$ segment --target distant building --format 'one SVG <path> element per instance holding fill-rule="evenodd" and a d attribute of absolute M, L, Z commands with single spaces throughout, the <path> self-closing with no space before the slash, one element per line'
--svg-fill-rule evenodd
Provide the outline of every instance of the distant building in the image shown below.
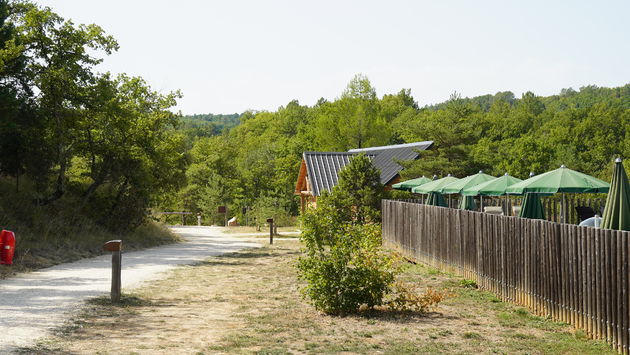
<path fill-rule="evenodd" d="M 348 164 L 353 156 L 363 153 L 371 159 L 374 166 L 381 171 L 380 181 L 388 188 L 400 181 L 400 171 L 404 168 L 395 161 L 404 161 L 417 159 L 419 155 L 417 151 L 425 150 L 431 147 L 432 141 L 420 142 L 349 150 L 348 152 L 304 152 L 294 195 L 300 195 L 300 203 L 302 211 L 309 205 L 316 206 L 317 197 L 325 190 L 330 191 L 338 182 L 338 172 Z"/>

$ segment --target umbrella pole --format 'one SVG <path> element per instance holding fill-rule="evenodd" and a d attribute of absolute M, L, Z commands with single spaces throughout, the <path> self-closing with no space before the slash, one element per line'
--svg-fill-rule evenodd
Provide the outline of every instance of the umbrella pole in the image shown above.
<path fill-rule="evenodd" d="M 480 212 L 483 212 L 484 202 L 484 200 L 483 195 L 480 195 Z"/>
<path fill-rule="evenodd" d="M 567 219 L 566 202 L 566 194 L 564 193 L 562 193 L 562 223 L 567 223 Z"/>

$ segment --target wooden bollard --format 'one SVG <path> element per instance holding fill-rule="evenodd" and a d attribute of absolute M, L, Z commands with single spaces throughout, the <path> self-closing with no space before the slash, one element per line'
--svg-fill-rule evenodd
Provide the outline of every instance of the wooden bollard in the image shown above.
<path fill-rule="evenodd" d="M 267 221 L 269 223 L 270 229 L 270 244 L 273 244 L 274 226 L 274 222 L 273 218 L 268 218 Z"/>
<path fill-rule="evenodd" d="M 104 244 L 103 249 L 106 251 L 112 251 L 112 268 L 111 291 L 111 298 L 112 302 L 119 302 L 121 297 L 121 278 L 122 244 L 122 240 L 112 240 Z"/>

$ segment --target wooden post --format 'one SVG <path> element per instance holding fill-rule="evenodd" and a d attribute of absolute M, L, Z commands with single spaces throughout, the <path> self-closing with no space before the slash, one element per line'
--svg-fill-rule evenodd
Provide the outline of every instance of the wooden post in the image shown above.
<path fill-rule="evenodd" d="M 273 244 L 274 226 L 274 219 L 272 218 L 268 218 L 267 221 L 269 223 L 270 231 L 270 244 Z"/>
<path fill-rule="evenodd" d="M 227 207 L 225 206 L 218 206 L 218 213 L 220 214 L 224 214 L 225 225 L 227 228 Z"/>
<path fill-rule="evenodd" d="M 112 269 L 111 292 L 111 298 L 112 302 L 119 302 L 121 297 L 121 280 L 122 242 L 121 240 L 112 240 L 104 244 L 103 249 L 106 251 L 112 251 Z"/>

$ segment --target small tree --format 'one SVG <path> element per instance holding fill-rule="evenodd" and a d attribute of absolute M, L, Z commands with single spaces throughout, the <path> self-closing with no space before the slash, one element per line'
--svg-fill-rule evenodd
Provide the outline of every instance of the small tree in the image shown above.
<path fill-rule="evenodd" d="M 394 282 L 397 269 L 392 258 L 381 250 L 380 214 L 378 207 L 383 191 L 383 185 L 379 183 L 380 175 L 366 155 L 357 155 L 339 174 L 339 182 L 330 193 L 324 193 L 318 201 L 318 208 L 307 212 L 303 217 L 303 230 L 301 238 L 305 245 L 305 256 L 301 257 L 298 264 L 299 277 L 308 284 L 301 290 L 318 310 L 333 314 L 347 313 L 356 311 L 363 305 L 370 308 L 382 304 L 385 296 Z"/>

